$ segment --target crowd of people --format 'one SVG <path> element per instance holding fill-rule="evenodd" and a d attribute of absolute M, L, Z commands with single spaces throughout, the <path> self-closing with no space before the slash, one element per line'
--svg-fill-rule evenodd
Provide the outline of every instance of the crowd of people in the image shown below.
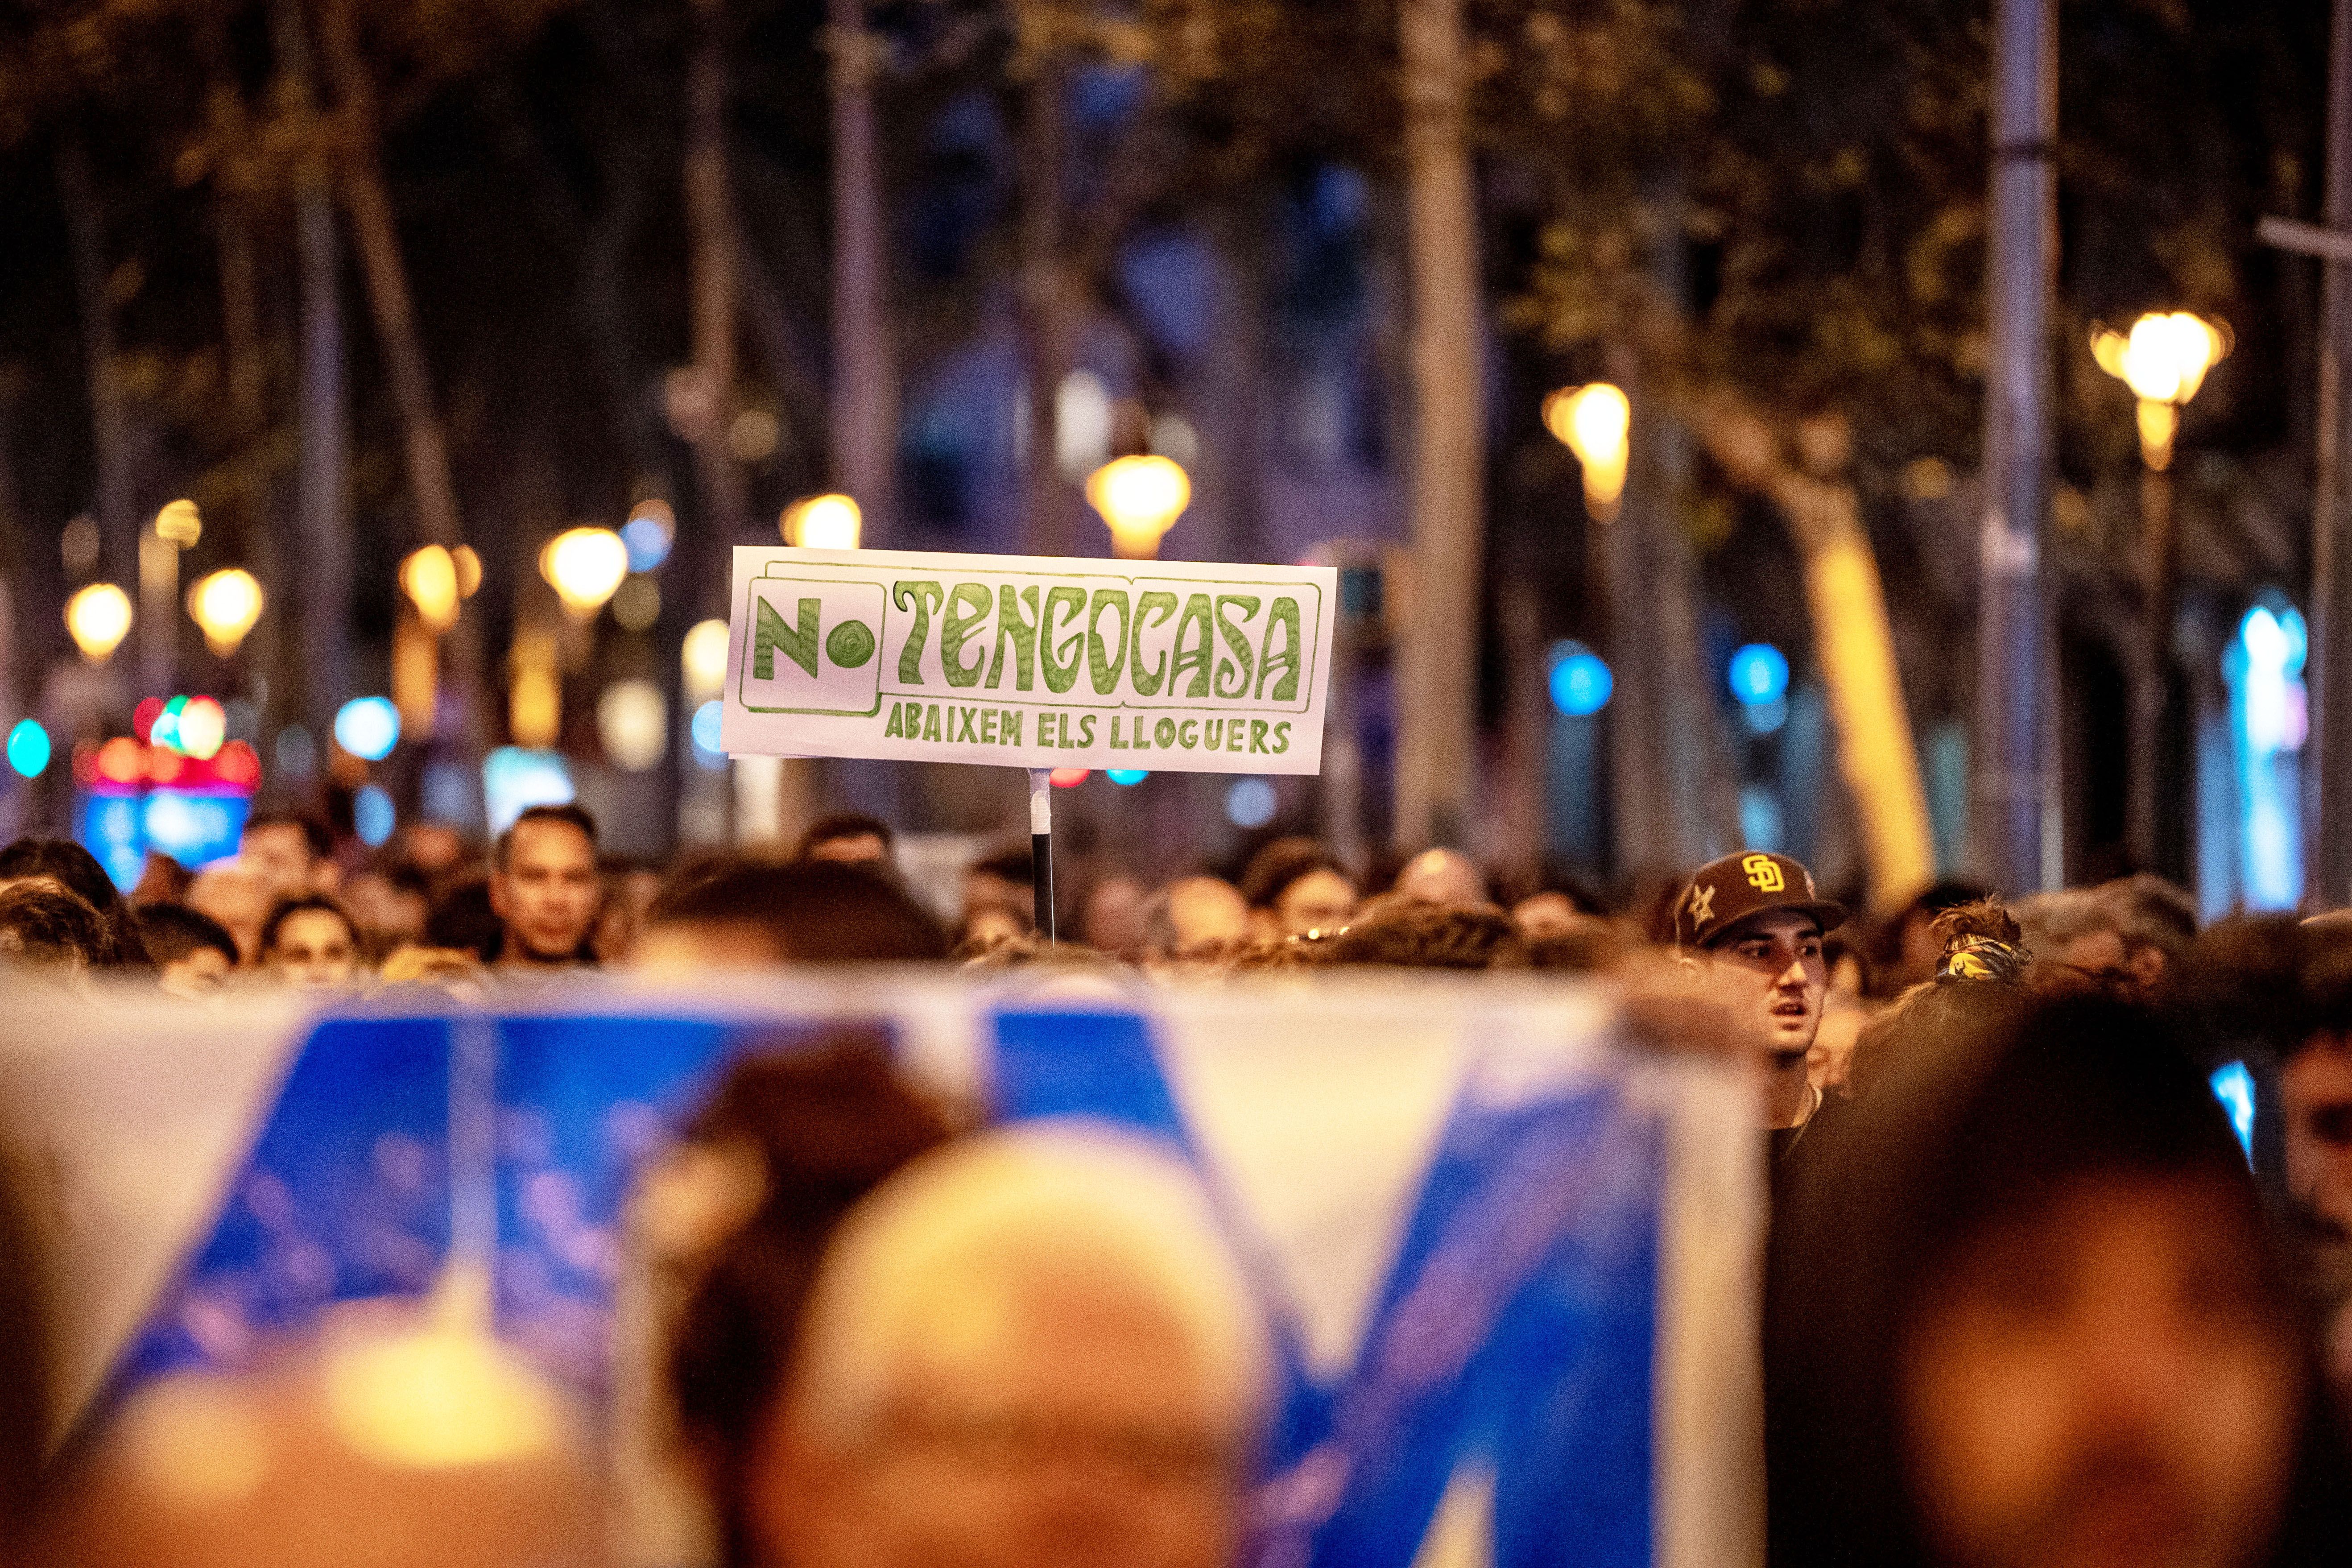
<path fill-rule="evenodd" d="M 1312 838 L 1275 838 L 1229 877 L 1099 878 L 1076 891 L 1063 941 L 1039 935 L 1026 849 L 976 859 L 947 919 L 900 879 L 890 826 L 863 815 L 824 818 L 788 855 L 693 857 L 663 873 L 603 859 L 589 814 L 562 805 L 529 810 L 476 861 L 455 835 L 424 827 L 357 861 L 299 815 L 256 816 L 234 860 L 191 877 L 160 865 L 126 897 L 71 843 L 26 839 L 0 852 L 0 951 L 30 983 L 88 986 L 110 971 L 196 1001 L 237 986 L 532 988 L 599 965 L 656 979 L 839 962 L 1056 967 L 1134 985 L 1379 968 L 1600 975 L 1664 1044 L 1750 1062 L 1770 1213 L 1762 1330 L 1769 1555 L 1780 1566 L 2341 1563 L 2352 1549 L 2352 911 L 2200 922 L 2184 892 L 2151 876 L 2014 900 L 1958 881 L 1857 919 L 1786 855 L 1727 855 L 1620 909 L 1569 880 L 1504 889 L 1459 851 L 1427 849 L 1371 885 Z M 1276 1398 L 1264 1331 L 1195 1179 L 1164 1156 L 1058 1126 L 986 1131 L 901 1079 L 878 1043 L 851 1037 L 739 1063 L 639 1192 L 645 1310 L 665 1328 L 653 1403 L 709 1512 L 708 1537 L 676 1551 L 737 1568 L 1071 1563 L 1216 1568 L 1253 1538 L 1253 1438 Z M 350 1379 L 331 1342 L 199 1410 L 175 1384 L 145 1394 L 88 1462 L 54 1528 L 81 1562 L 310 1562 L 271 1542 L 311 1470 L 391 1463 L 334 1404 Z M 255 1451 L 211 1554 L 157 1555 L 172 1499 L 150 1461 L 184 1444 L 243 1430 Z M 562 1505 L 579 1481 L 551 1427 L 483 1462 L 528 1477 L 512 1561 L 594 1561 Z M 437 1386 L 450 1363 L 420 1358 L 415 1395 L 504 1431 L 541 1394 L 518 1365 Z M 2259 1115 L 2232 1118 L 2215 1076 L 2233 1074 Z"/>

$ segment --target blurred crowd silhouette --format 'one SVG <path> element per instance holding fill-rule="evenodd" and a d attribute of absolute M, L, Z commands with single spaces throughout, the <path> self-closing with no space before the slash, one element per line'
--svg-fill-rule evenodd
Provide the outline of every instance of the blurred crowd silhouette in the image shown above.
<path fill-rule="evenodd" d="M 453 834 L 419 829 L 362 858 L 299 815 L 256 816 L 234 860 L 191 876 L 162 862 L 126 897 L 75 844 L 26 839 L 0 852 L 0 951 L 11 986 L 80 996 L 147 986 L 201 1008 L 245 988 L 546 995 L 599 968 L 660 984 L 822 964 L 952 966 L 1095 994 L 1199 984 L 1312 994 L 1370 969 L 1452 972 L 1457 984 L 1588 984 L 1616 1002 L 1631 1041 L 1739 1063 L 1754 1089 L 1756 1166 L 1771 1207 L 1761 1300 L 1765 1551 L 1778 1565 L 2251 1565 L 2352 1562 L 2352 913 L 2233 920 L 2202 931 L 2185 895 L 2152 877 L 2017 900 L 1957 882 L 1856 920 L 1795 860 L 1761 851 L 1724 857 L 1614 908 L 1568 879 L 1501 889 L 1464 854 L 1433 848 L 1372 883 L 1310 838 L 1271 839 L 1229 879 L 1202 871 L 1151 888 L 1114 874 L 1076 890 L 1070 942 L 1035 933 L 1027 850 L 980 857 L 944 911 L 900 879 L 889 825 L 860 815 L 822 820 L 789 855 L 699 857 L 660 869 L 604 859 L 587 812 L 530 809 L 477 860 Z M 621 1312 L 646 1351 L 615 1380 L 624 1460 L 594 1447 L 602 1420 L 487 1332 L 486 1283 L 454 1267 L 430 1301 L 354 1305 L 245 1373 L 165 1377 L 70 1426 L 51 1402 L 38 1175 L 12 1162 L 0 1212 L 0 1500 L 18 1559 L 39 1563 L 502 1565 L 669 1562 L 746 1568 L 1201 1568 L 1253 1560 L 1262 1442 L 1278 1397 L 1265 1325 L 1208 1193 L 1164 1150 L 1083 1123 L 996 1126 L 903 1076 L 882 1040 L 838 1028 L 814 1045 L 740 1058 L 636 1182 Z"/>

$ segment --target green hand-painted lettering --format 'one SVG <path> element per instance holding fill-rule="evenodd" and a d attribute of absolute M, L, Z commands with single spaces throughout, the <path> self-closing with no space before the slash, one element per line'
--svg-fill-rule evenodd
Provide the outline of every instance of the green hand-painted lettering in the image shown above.
<path fill-rule="evenodd" d="M 1021 691 L 1034 689 L 1034 659 L 1038 628 L 1038 589 L 1033 585 L 1016 592 L 1010 584 L 1000 586 L 998 629 L 993 654 L 988 668 L 986 686 L 992 690 L 999 686 L 1003 671 L 1006 642 L 1013 645 L 1016 685 Z M 1025 618 L 1021 612 L 1024 602 L 1029 613 Z"/>
<path fill-rule="evenodd" d="M 961 664 L 960 657 L 965 646 L 985 622 L 994 603 L 987 589 L 979 584 L 957 584 L 950 596 L 940 633 L 940 652 L 945 677 L 951 687 L 969 688 L 977 684 L 987 661 L 984 651 L 968 666 Z"/>
<path fill-rule="evenodd" d="M 1192 671 L 1192 677 L 1181 694 L 1190 697 L 1206 697 L 1212 694 L 1211 677 L 1214 638 L 1212 629 L 1212 602 L 1209 595 L 1194 593 L 1187 597 L 1176 628 L 1169 679 L 1169 692 L 1173 696 L 1186 669 Z M 1187 631 L 1196 631 L 1196 640 L 1189 652 L 1186 646 Z"/>
<path fill-rule="evenodd" d="M 1290 701 L 1297 698 L 1300 673 L 1302 641 L 1300 605 L 1295 597 L 1284 596 L 1274 599 L 1259 659 L 1256 685 L 1257 695 L 1264 696 L 1267 680 L 1279 669 L 1284 673 L 1275 685 L 1270 698 L 1276 701 Z M 1275 637 L 1278 628 L 1286 637 L 1280 649 L 1276 647 Z"/>
<path fill-rule="evenodd" d="M 1097 589 L 1092 596 L 1087 627 L 1087 649 L 1089 677 L 1093 690 L 1098 695 L 1108 695 L 1115 689 L 1126 658 L 1132 616 L 1129 594 L 1121 589 Z M 1118 632 L 1116 644 L 1106 644 L 1100 634 L 1100 620 L 1105 608 L 1116 608 L 1118 617 Z"/>
<path fill-rule="evenodd" d="M 1054 586 L 1046 595 L 1039 629 L 1039 660 L 1045 683 L 1051 693 L 1067 693 L 1076 682 L 1085 637 L 1080 624 L 1087 608 L 1087 591 L 1073 585 Z M 1066 634 L 1060 647 L 1055 647 L 1057 618 Z M 1057 607 L 1067 611 L 1066 617 L 1057 616 Z"/>
<path fill-rule="evenodd" d="M 1163 591 L 1148 591 L 1138 596 L 1131 647 L 1131 682 L 1138 696 L 1158 696 L 1169 673 L 1169 658 L 1164 654 L 1148 673 L 1143 663 L 1145 632 L 1174 616 L 1179 603 L 1174 594 Z"/>
<path fill-rule="evenodd" d="M 896 583 L 893 593 L 894 604 L 902 610 L 912 610 L 914 616 L 913 627 L 902 649 L 898 668 L 898 680 L 907 685 L 921 684 L 920 661 L 929 633 L 932 608 L 946 595 L 943 585 L 933 580 L 908 580 Z"/>
<path fill-rule="evenodd" d="M 753 676 L 760 680 L 774 679 L 774 653 L 778 649 L 813 678 L 817 674 L 819 599 L 802 597 L 797 605 L 798 626 L 790 626 L 764 597 L 754 595 L 756 608 L 753 655 Z"/>
<path fill-rule="evenodd" d="M 1244 698 L 1250 695 L 1255 653 L 1245 635 L 1246 623 L 1256 617 L 1263 601 L 1257 595 L 1219 595 L 1215 602 L 1215 625 L 1232 658 L 1217 659 L 1214 684 L 1214 694 L 1222 698 Z M 1237 625 L 1226 617 L 1229 606 L 1242 610 L 1241 624 Z M 1226 678 L 1230 674 L 1238 676 L 1229 691 Z"/>

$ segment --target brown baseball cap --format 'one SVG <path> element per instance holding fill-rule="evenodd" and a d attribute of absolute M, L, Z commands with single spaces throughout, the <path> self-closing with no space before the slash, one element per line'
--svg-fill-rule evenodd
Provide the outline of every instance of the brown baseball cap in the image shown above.
<path fill-rule="evenodd" d="M 1733 926 L 1754 915 L 1770 911 L 1788 911 L 1811 916 L 1824 934 L 1846 921 L 1848 911 L 1838 902 L 1820 899 L 1809 868 L 1792 858 L 1769 851 L 1750 851 L 1723 857 L 1697 868 L 1675 904 L 1675 938 L 1677 947 L 1708 948 Z"/>

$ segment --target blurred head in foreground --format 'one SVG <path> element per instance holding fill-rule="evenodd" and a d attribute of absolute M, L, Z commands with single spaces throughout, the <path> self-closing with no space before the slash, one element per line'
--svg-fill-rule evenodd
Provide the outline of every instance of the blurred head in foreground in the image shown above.
<path fill-rule="evenodd" d="M 966 1568 L 1220 1568 L 1235 1550 L 1249 1452 L 1265 1398 L 1266 1353 L 1260 1322 L 1194 1178 L 1172 1157 L 1105 1130 L 1063 1123 L 974 1135 L 916 1161 L 854 1211 L 835 1237 L 810 1293 L 789 1375 L 761 1424 L 740 1496 L 743 1563 L 805 1568 L 913 1568 L 941 1563 Z"/>
<path fill-rule="evenodd" d="M 599 1507 L 568 1408 L 552 1387 L 491 1339 L 453 1328 L 350 1320 L 333 1326 L 320 1344 L 256 1375 L 182 1375 L 147 1386 L 111 1424 L 59 1513 L 50 1561 L 87 1568 L 583 1568 L 600 1563 Z"/>
<path fill-rule="evenodd" d="M 1768 1458 L 1774 1561 L 1929 1565 L 2231 1565 L 2307 1561 L 2304 1551 L 2342 1528 L 2341 1498 L 2324 1491 L 2312 1360 L 2264 1235 L 2254 1185 L 2224 1115 L 2173 1032 L 2150 1013 L 2100 994 L 1996 997 L 1988 993 L 1972 1017 L 1906 1044 L 1798 1173 L 1775 1224 L 1767 1309 Z"/>
<path fill-rule="evenodd" d="M 747 861 L 723 861 L 680 878 L 654 900 L 631 954 L 635 972 L 661 978 L 717 970 L 754 970 L 793 963 L 935 962 L 947 956 L 948 939 L 936 920 L 897 882 L 872 868 L 811 860 L 781 866 Z"/>

